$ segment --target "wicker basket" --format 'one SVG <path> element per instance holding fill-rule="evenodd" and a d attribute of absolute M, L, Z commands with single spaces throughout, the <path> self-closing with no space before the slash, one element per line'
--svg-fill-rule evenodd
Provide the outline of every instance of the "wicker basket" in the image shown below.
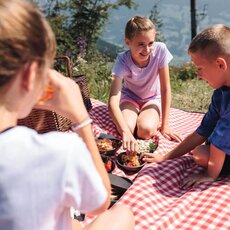
<path fill-rule="evenodd" d="M 87 81 L 85 75 L 79 75 L 73 76 L 72 71 L 72 64 L 68 56 L 59 56 L 55 58 L 57 62 L 56 64 L 56 68 L 61 70 L 62 66 L 61 64 L 64 62 L 65 71 L 65 75 L 66 75 L 71 78 L 79 85 L 83 99 L 84 103 L 86 107 L 87 111 L 90 111 L 92 107 L 92 105 L 89 94 L 88 86 Z"/>
<path fill-rule="evenodd" d="M 36 130 L 39 133 L 45 133 L 51 131 L 67 131 L 69 128 L 71 124 L 70 120 L 55 112 L 46 110 L 36 109 L 32 109 L 31 113 L 25 118 L 21 119 L 18 120 L 18 125 L 23 125 Z M 73 78 L 75 82 L 79 85 L 83 99 L 85 105 L 88 112 L 92 107 L 92 105 L 90 100 L 88 88 L 86 79 L 84 75 L 74 76 L 72 76 L 71 65 L 70 59 L 66 56 L 60 56 L 55 59 L 58 61 L 64 61 L 67 74 L 65 74 L 69 77 Z"/>

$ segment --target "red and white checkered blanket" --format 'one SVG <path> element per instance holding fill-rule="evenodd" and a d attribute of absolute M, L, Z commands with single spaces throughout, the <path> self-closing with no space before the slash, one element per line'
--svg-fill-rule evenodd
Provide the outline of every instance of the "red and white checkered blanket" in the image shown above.
<path fill-rule="evenodd" d="M 126 175 L 123 171 L 116 167 L 113 173 L 118 175 L 130 177 L 133 181 L 133 184 L 116 204 L 123 203 L 131 208 L 135 217 L 135 230 L 141 230 L 146 229 L 150 230 L 159 229 L 230 229 L 230 177 L 222 178 L 215 182 L 210 183 L 202 183 L 187 190 L 182 190 L 179 185 L 181 180 L 189 174 L 193 172 L 201 170 L 194 162 L 189 154 L 174 160 L 169 160 L 158 164 L 154 163 L 145 165 L 140 172 L 133 176 Z M 204 114 L 187 112 L 172 108 L 170 111 L 170 124 L 171 128 L 183 137 L 183 138 L 196 129 Z M 117 137 L 120 137 L 108 113 L 107 105 L 99 101 L 92 99 L 93 106 L 90 115 L 93 120 L 93 131 L 97 137 L 101 132 L 111 134 Z M 158 148 L 162 153 L 171 150 L 177 143 L 166 140 L 159 132 L 160 139 Z M 90 220 L 86 218 L 86 222 L 89 222 Z"/>

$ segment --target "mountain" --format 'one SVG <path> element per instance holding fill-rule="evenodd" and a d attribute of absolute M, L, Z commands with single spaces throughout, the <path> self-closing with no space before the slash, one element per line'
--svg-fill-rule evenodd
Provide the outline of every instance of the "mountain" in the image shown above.
<path fill-rule="evenodd" d="M 159 16 L 163 23 L 161 30 L 161 32 L 164 36 L 166 40 L 165 42 L 169 50 L 173 54 L 174 58 L 172 63 L 179 64 L 189 61 L 189 58 L 187 54 L 187 48 L 191 40 L 190 2 L 191 0 L 133 0 L 138 6 L 134 9 L 129 9 L 125 7 L 121 7 L 117 10 L 111 10 L 109 20 L 105 27 L 101 37 L 98 43 L 100 48 L 106 48 L 107 51 L 112 51 L 113 55 L 114 55 L 125 47 L 124 40 L 124 31 L 125 25 L 129 18 L 135 15 L 139 15 L 150 16 L 150 12 L 154 4 L 157 4 L 157 8 L 160 14 Z M 197 32 L 212 24 L 222 23 L 230 26 L 230 1 L 222 0 L 196 0 L 197 18 Z M 48 1 L 46 0 L 35 0 L 42 5 Z M 115 0 L 104 0 L 107 1 L 117 1 Z"/>
<path fill-rule="evenodd" d="M 124 46 L 124 31 L 125 25 L 129 18 L 135 15 L 140 15 L 149 16 L 152 8 L 155 3 L 157 3 L 157 8 L 160 14 L 159 16 L 163 23 L 162 32 L 166 40 L 165 42 L 170 51 L 174 55 L 173 63 L 178 64 L 189 61 L 189 58 L 187 54 L 187 48 L 191 40 L 191 31 L 190 8 L 190 0 L 160 0 L 156 1 L 148 0 L 136 0 L 138 7 L 135 9 L 130 10 L 124 7 L 119 8 L 119 10 L 115 10 L 111 12 L 109 20 L 105 28 L 101 38 L 106 41 Z M 212 24 L 222 23 L 230 26 L 230 1 L 220 0 L 196 0 L 197 18 L 197 32 Z"/>

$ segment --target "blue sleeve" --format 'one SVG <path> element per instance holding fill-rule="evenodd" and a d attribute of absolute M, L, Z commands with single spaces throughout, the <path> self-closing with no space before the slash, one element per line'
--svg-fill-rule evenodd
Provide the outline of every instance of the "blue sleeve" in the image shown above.
<path fill-rule="evenodd" d="M 229 113 L 224 116 L 218 121 L 216 126 L 213 132 L 209 138 L 210 143 L 214 145 L 217 148 L 221 150 L 227 154 L 230 154 L 230 143 L 229 139 L 230 135 L 230 115 Z"/>
<path fill-rule="evenodd" d="M 211 105 L 210 103 L 208 111 L 205 115 L 200 125 L 196 130 L 198 134 L 207 138 L 208 139 L 212 133 L 217 123 L 220 118 L 220 113 L 219 115 L 220 108 L 220 104 L 221 92 L 217 91 L 214 91 L 212 98 Z"/>

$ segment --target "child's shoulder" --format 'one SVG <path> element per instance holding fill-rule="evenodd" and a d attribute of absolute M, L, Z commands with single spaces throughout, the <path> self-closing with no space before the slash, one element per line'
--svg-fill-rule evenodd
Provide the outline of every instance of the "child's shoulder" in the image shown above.
<path fill-rule="evenodd" d="M 153 58 L 155 56 L 160 57 L 171 56 L 170 52 L 167 47 L 165 43 L 161 42 L 156 42 L 155 41 L 153 50 L 152 54 Z"/>
<path fill-rule="evenodd" d="M 116 60 L 119 62 L 124 63 L 130 62 L 131 58 L 131 55 L 130 50 L 127 50 L 123 51 L 117 54 Z"/>
<path fill-rule="evenodd" d="M 117 58 L 126 58 L 130 57 L 130 50 L 125 50 L 121 52 L 120 51 L 117 55 Z"/>
<path fill-rule="evenodd" d="M 154 44 L 154 48 L 157 49 L 167 49 L 167 47 L 165 43 L 161 42 L 155 42 Z"/>

